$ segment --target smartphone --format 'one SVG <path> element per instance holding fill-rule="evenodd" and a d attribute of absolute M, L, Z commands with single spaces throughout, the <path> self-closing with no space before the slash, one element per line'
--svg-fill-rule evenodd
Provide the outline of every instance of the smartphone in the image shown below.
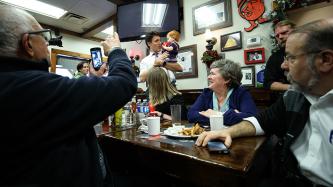
<path fill-rule="evenodd" d="M 211 152 L 216 153 L 229 154 L 230 151 L 229 150 L 225 145 L 223 142 L 219 141 L 210 141 L 207 146 L 210 153 Z"/>
<path fill-rule="evenodd" d="M 97 47 L 95 48 L 91 48 L 90 50 L 92 62 L 93 67 L 96 71 L 99 70 L 103 63 L 102 58 L 102 53 L 101 48 Z"/>

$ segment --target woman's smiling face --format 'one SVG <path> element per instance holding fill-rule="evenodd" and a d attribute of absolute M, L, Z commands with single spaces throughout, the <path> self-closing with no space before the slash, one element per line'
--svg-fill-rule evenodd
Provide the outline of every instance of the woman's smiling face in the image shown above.
<path fill-rule="evenodd" d="M 213 68 L 210 70 L 210 74 L 208 76 L 209 86 L 207 87 L 214 91 L 218 89 L 220 89 L 224 87 L 226 87 L 226 86 L 229 81 L 226 81 L 221 75 L 218 68 Z"/>

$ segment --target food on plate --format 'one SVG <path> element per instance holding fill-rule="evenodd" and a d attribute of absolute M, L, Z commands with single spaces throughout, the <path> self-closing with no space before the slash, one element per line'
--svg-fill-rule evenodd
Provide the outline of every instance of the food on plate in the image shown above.
<path fill-rule="evenodd" d="M 204 133 L 204 128 L 200 127 L 201 126 L 197 123 L 191 128 L 183 128 L 182 131 L 179 132 L 179 134 L 189 136 L 200 135 L 203 131 Z"/>

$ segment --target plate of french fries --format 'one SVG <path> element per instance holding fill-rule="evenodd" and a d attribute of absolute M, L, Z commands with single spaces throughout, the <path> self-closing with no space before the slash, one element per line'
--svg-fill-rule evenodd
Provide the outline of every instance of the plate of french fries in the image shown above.
<path fill-rule="evenodd" d="M 170 127 L 164 131 L 164 135 L 176 138 L 195 138 L 199 136 L 203 131 L 204 133 L 204 128 L 200 127 L 201 126 L 197 123 L 191 127 L 186 127 L 182 125 L 183 126 L 176 126 Z"/>

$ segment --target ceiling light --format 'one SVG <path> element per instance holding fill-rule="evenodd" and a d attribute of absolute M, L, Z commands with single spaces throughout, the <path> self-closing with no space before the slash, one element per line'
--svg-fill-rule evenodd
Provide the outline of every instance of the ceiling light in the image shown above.
<path fill-rule="evenodd" d="M 20 0 L 0 0 L 0 2 L 20 8 L 33 12 L 47 16 L 58 19 L 66 13 L 68 12 L 65 10 L 46 3 L 35 0 L 24 1 Z"/>
<path fill-rule="evenodd" d="M 113 35 L 114 31 L 114 28 L 115 27 L 111 26 L 102 31 L 101 32 L 109 35 Z"/>
<path fill-rule="evenodd" d="M 142 26 L 141 24 L 142 27 L 161 27 L 165 18 L 166 12 L 168 5 L 166 4 L 157 4 L 147 3 L 143 3 Z"/>

